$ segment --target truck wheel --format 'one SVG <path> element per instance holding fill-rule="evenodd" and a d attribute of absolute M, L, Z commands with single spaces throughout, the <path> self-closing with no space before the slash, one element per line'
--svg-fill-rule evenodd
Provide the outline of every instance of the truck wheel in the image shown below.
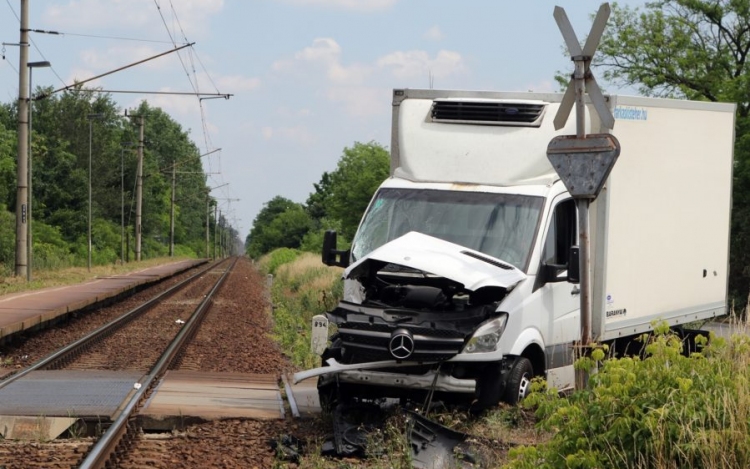
<path fill-rule="evenodd" d="M 527 396 L 530 390 L 531 381 L 534 375 L 533 368 L 531 361 L 524 357 L 519 357 L 515 362 L 508 373 L 507 382 L 504 393 L 503 400 L 509 404 L 514 405 Z"/>

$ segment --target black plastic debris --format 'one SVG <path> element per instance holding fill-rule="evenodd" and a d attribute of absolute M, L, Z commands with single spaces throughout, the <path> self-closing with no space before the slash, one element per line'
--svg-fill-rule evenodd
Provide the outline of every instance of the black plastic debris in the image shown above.
<path fill-rule="evenodd" d="M 269 443 L 271 447 L 280 459 L 291 462 L 299 463 L 300 457 L 303 451 L 304 451 L 305 443 L 292 435 L 283 435 L 279 438 L 274 440 L 270 440 Z"/>
<path fill-rule="evenodd" d="M 412 449 L 412 467 L 419 469 L 432 469 L 467 468 L 483 467 L 481 459 L 473 450 L 471 446 L 467 441 L 468 435 L 450 429 L 424 417 L 415 412 L 407 410 L 408 417 L 407 426 L 407 437 Z"/>
<path fill-rule="evenodd" d="M 333 413 L 333 438 L 325 442 L 321 449 L 322 455 L 340 457 L 363 457 L 367 455 L 374 455 L 372 451 L 368 451 L 367 444 L 369 440 L 369 435 L 374 431 L 382 427 L 386 418 L 386 414 L 379 405 L 368 403 L 348 404 L 350 405 L 341 404 L 337 405 Z"/>

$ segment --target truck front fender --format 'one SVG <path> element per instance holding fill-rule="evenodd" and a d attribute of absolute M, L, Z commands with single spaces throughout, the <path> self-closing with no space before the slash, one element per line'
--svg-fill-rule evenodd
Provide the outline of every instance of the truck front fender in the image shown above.
<path fill-rule="evenodd" d="M 534 328 L 528 328 L 521 332 L 511 348 L 507 353 L 507 355 L 517 356 L 521 356 L 530 344 L 537 344 L 543 352 L 545 349 L 545 343 L 539 330 Z"/>

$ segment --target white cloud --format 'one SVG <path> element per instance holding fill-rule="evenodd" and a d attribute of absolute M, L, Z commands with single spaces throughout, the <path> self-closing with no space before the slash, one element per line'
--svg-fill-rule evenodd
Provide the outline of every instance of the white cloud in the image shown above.
<path fill-rule="evenodd" d="M 363 83 L 372 70 L 372 66 L 361 64 L 342 65 L 341 60 L 341 48 L 337 42 L 330 38 L 315 38 L 312 45 L 294 54 L 294 59 L 283 59 L 275 62 L 272 66 L 273 71 L 284 72 L 298 69 L 297 64 L 308 64 L 322 69 L 330 81 L 342 85 Z"/>
<path fill-rule="evenodd" d="M 87 30 L 94 30 L 111 32 L 121 30 L 129 31 L 140 30 L 152 31 L 162 38 L 168 39 L 166 32 L 153 0 L 113 0 L 105 2 L 98 0 L 70 0 L 63 4 L 55 4 L 47 7 L 43 14 L 43 22 L 54 24 L 56 29 Z M 204 33 L 207 29 L 206 17 L 220 12 L 224 5 L 224 0 L 181 0 L 175 3 L 176 17 L 189 39 L 194 35 Z M 175 16 L 169 3 L 162 0 L 158 2 L 168 25 L 176 25 Z M 174 26 L 172 34 L 178 42 L 182 42 L 180 27 Z M 122 26 L 127 25 L 127 30 Z"/>
<path fill-rule="evenodd" d="M 377 65 L 383 68 L 390 69 L 395 78 L 404 79 L 431 75 L 435 77 L 445 77 L 465 71 L 465 67 L 463 59 L 458 52 L 440 50 L 435 58 L 430 58 L 427 52 L 419 50 L 411 51 L 396 51 L 381 58 L 377 61 Z"/>
<path fill-rule="evenodd" d="M 357 117 L 366 117 L 387 114 L 389 108 L 391 103 L 391 90 L 387 88 L 369 87 L 353 87 L 341 88 L 330 88 L 327 92 L 327 97 L 334 102 L 339 102 L 343 104 L 347 114 Z"/>
<path fill-rule="evenodd" d="M 428 29 L 424 34 L 424 38 L 433 41 L 438 41 L 442 39 L 443 38 L 443 34 L 440 28 L 436 25 Z"/>
<path fill-rule="evenodd" d="M 342 48 L 333 38 L 316 38 L 311 45 L 295 53 L 292 57 L 279 60 L 272 65 L 272 70 L 281 74 L 292 73 L 304 78 L 306 82 L 322 81 L 322 87 L 326 90 L 324 96 L 330 100 L 342 104 L 349 115 L 360 117 L 387 114 L 394 77 L 401 81 L 430 77 L 442 78 L 461 73 L 467 70 L 462 57 L 458 52 L 441 50 L 434 56 L 423 50 L 395 51 L 380 58 L 371 63 L 357 63 L 345 64 L 342 59 Z"/>
<path fill-rule="evenodd" d="M 166 112 L 170 114 L 175 114 L 184 117 L 189 117 L 193 118 L 200 113 L 200 107 L 198 102 L 194 96 L 180 95 L 154 95 L 147 98 L 150 106 L 162 108 Z M 158 91 L 182 91 L 172 89 L 168 87 L 164 87 Z"/>
<path fill-rule="evenodd" d="M 273 137 L 273 128 L 271 127 L 264 127 L 260 130 L 265 140 L 271 140 Z"/>
<path fill-rule="evenodd" d="M 107 71 L 127 65 L 147 58 L 155 55 L 160 52 L 149 46 L 119 46 L 117 47 L 111 47 L 103 50 L 95 49 L 85 49 L 79 53 L 80 61 L 87 67 L 102 71 Z M 161 58 L 138 65 L 138 67 L 147 67 L 151 69 L 163 69 L 167 68 L 166 62 Z"/>
<path fill-rule="evenodd" d="M 219 76 L 214 78 L 214 81 L 219 89 L 220 92 L 233 93 L 244 91 L 252 91 L 261 86 L 261 79 L 254 77 L 246 77 L 239 75 L 229 75 L 227 76 Z"/>
<path fill-rule="evenodd" d="M 367 12 L 387 9 L 394 5 L 399 0 L 280 0 L 286 3 L 305 6 L 317 6 L 329 8 L 333 8 Z"/>

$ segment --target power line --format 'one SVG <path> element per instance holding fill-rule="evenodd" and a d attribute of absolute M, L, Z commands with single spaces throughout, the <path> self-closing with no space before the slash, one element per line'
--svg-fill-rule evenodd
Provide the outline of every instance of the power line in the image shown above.
<path fill-rule="evenodd" d="M 173 45 L 176 47 L 176 42 L 174 39 L 159 5 L 158 0 L 154 0 L 156 7 L 164 25 L 168 35 Z M 193 83 L 190 77 L 189 72 L 180 54 L 177 54 L 181 64 L 184 70 L 193 90 L 197 92 L 197 87 Z"/>
<path fill-rule="evenodd" d="M 20 17 L 10 3 L 10 1 L 8 0 L 6 0 L 6 2 L 8 6 L 11 10 L 16 18 L 19 22 L 20 24 Z"/>
<path fill-rule="evenodd" d="M 156 43 L 169 44 L 173 42 L 168 41 L 149 39 L 135 38 L 116 36 L 95 35 L 91 34 L 72 33 L 68 32 L 49 31 L 39 30 L 32 29 L 31 32 L 46 34 L 51 34 L 67 36 L 84 37 L 91 38 L 106 39 L 115 40 L 130 41 L 141 42 Z"/>
<path fill-rule="evenodd" d="M 49 61 L 48 60 L 41 51 L 34 41 L 29 37 L 30 41 L 36 50 L 45 61 Z M 11 10 L 18 21 L 20 26 L 20 16 L 16 12 L 12 5 L 11 5 L 9 0 L 6 0 L 6 3 Z M 49 66 L 55 76 L 64 84 L 64 80 L 60 76 L 54 68 L 54 67 Z M 20 73 L 15 67 L 11 66 L 16 73 Z"/>

